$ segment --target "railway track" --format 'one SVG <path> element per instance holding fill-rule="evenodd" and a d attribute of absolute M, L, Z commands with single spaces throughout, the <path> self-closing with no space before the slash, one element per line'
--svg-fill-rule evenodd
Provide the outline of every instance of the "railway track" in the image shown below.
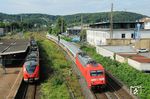
<path fill-rule="evenodd" d="M 94 96 L 95 94 L 96 99 L 135 99 L 135 97 L 133 97 L 127 92 L 126 92 L 118 82 L 114 80 L 114 78 L 109 76 L 107 76 L 111 74 L 108 74 L 108 71 L 106 74 L 108 81 L 107 79 L 107 84 L 103 90 L 97 91 L 93 91 Z"/>
<path fill-rule="evenodd" d="M 118 82 L 116 82 L 113 78 L 113 77 L 108 76 L 109 75 L 111 75 L 107 72 L 107 78 L 107 79 L 111 79 L 111 81 L 108 81 L 107 85 L 106 86 L 103 90 L 103 92 L 99 91 L 95 91 L 93 92 L 92 90 L 91 94 L 92 93 L 94 97 L 89 98 L 89 97 L 86 98 L 91 99 L 134 99 L 131 95 L 122 88 L 123 87 L 119 85 Z M 63 44 L 59 43 L 59 46 L 64 49 L 73 61 L 75 62 L 75 60 L 72 53 L 66 48 Z M 57 44 L 58 44 L 57 40 L 52 38 L 53 39 L 52 41 L 56 43 Z"/>
<path fill-rule="evenodd" d="M 108 99 L 107 95 L 105 94 L 96 93 L 94 94 L 96 98 L 97 99 Z"/>
<path fill-rule="evenodd" d="M 16 99 L 37 99 L 35 98 L 36 96 L 36 86 L 38 85 L 34 84 L 30 84 L 26 83 L 22 80 L 22 82 L 19 89 L 17 94 L 15 98 Z"/>
<path fill-rule="evenodd" d="M 31 84 L 29 85 L 28 86 L 27 91 L 24 99 L 35 99 L 36 91 L 36 84 Z"/>
<path fill-rule="evenodd" d="M 121 85 L 120 85 L 115 81 L 111 79 L 113 78 L 109 78 L 107 86 L 113 93 L 114 91 L 115 96 L 119 99 L 132 99 L 136 97 L 132 97 L 129 93 L 126 93 L 128 92 L 124 90 Z"/>

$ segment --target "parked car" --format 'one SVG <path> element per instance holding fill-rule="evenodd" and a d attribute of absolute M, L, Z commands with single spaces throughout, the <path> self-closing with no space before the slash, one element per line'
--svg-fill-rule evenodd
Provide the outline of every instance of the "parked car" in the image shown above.
<path fill-rule="evenodd" d="M 139 48 L 141 49 L 137 49 L 137 52 L 141 53 L 148 52 L 150 50 L 145 48 Z"/>

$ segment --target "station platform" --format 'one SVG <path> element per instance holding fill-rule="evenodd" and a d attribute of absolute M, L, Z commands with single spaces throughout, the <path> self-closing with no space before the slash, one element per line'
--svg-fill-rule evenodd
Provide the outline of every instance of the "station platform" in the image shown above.
<path fill-rule="evenodd" d="M 17 40 L 13 39 L 9 40 L 0 40 L 0 71 L 0 99 L 14 99 L 17 92 L 22 81 L 22 66 L 26 57 L 27 53 L 28 55 L 29 47 L 30 43 L 29 40 L 21 39 Z M 2 67 L 5 67 L 6 73 L 5 72 Z"/>
<path fill-rule="evenodd" d="M 20 83 L 19 79 L 21 79 L 22 81 L 21 73 L 22 75 L 21 71 L 22 73 L 22 68 L 20 67 L 15 67 L 13 68 L 6 68 L 6 74 L 4 74 L 4 71 L 1 67 L 0 70 L 0 99 L 8 99 L 8 97 L 12 97 L 12 99 L 14 98 L 13 94 L 15 93 L 14 91 L 12 95 L 12 90 L 17 90 L 16 84 L 18 86 L 19 81 Z"/>

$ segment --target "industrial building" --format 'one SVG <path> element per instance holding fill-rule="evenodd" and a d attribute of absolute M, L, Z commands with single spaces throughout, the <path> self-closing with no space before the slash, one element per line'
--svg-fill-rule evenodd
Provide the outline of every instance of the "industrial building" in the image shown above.
<path fill-rule="evenodd" d="M 145 57 L 138 54 L 116 54 L 116 61 L 118 61 L 122 63 L 127 63 L 134 68 L 140 71 L 149 72 L 150 72 L 150 58 Z"/>
<path fill-rule="evenodd" d="M 131 46 L 96 46 L 96 51 L 99 55 L 100 54 L 105 57 L 110 57 L 111 59 L 115 59 L 116 58 L 115 55 L 118 54 L 137 54 L 136 50 Z"/>
<path fill-rule="evenodd" d="M 81 29 L 87 30 L 88 28 L 89 30 L 89 24 L 83 24 L 82 28 L 81 26 L 76 26 L 69 28 L 67 28 L 67 33 L 70 35 L 79 35 L 80 31 L 81 33 Z"/>
<path fill-rule="evenodd" d="M 118 40 L 118 39 L 123 41 L 126 40 L 130 40 L 130 42 L 123 44 L 121 45 L 127 45 L 134 42 L 131 42 L 131 40 L 144 39 L 150 38 L 150 19 L 148 18 L 144 18 L 146 19 L 142 19 L 136 22 L 114 22 L 113 25 L 113 30 L 111 33 L 110 28 L 110 22 L 101 22 L 93 24 L 91 24 L 89 29 L 87 29 L 87 37 L 86 35 L 87 39 L 87 42 L 92 45 L 96 46 L 97 45 L 107 45 L 112 42 L 113 41 Z M 112 41 L 110 42 L 110 38 Z"/>
<path fill-rule="evenodd" d="M 136 52 L 136 50 L 131 46 L 96 46 L 96 49 L 97 53 L 105 57 L 108 57 L 119 62 L 123 63 L 127 63 L 134 68 L 140 71 L 149 72 L 150 72 L 150 58 L 142 56 Z"/>
<path fill-rule="evenodd" d="M 143 25 L 144 29 L 150 29 L 150 18 L 149 17 L 143 18 L 138 21 L 143 22 Z"/>
<path fill-rule="evenodd" d="M 81 27 L 74 27 L 70 28 L 67 28 L 67 33 L 70 35 L 78 35 L 80 33 L 81 29 Z"/>
<path fill-rule="evenodd" d="M 110 36 L 110 29 L 88 29 L 87 32 L 87 42 L 92 45 L 96 46 L 97 45 L 107 45 L 109 44 Z M 112 38 L 110 39 L 115 40 L 116 38 L 116 40 L 118 39 L 123 40 L 127 39 L 130 40 L 134 40 L 134 29 L 114 29 L 113 32 Z M 140 39 L 145 39 L 150 38 L 150 30 L 146 30 L 142 29 L 144 30 L 140 30 Z"/>

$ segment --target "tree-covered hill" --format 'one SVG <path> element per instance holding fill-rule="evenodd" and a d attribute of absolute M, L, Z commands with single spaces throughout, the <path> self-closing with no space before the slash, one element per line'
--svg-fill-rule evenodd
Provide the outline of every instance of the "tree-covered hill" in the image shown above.
<path fill-rule="evenodd" d="M 67 23 L 80 24 L 81 16 L 82 14 L 83 19 L 83 23 L 94 23 L 104 21 L 109 21 L 110 19 L 110 12 L 103 12 L 99 13 L 85 13 L 70 15 L 68 15 L 64 17 Z M 140 19 L 144 17 L 148 17 L 147 16 L 135 13 L 129 12 L 119 11 L 117 11 L 113 13 L 113 20 L 116 22 L 132 21 L 135 21 Z"/>
<path fill-rule="evenodd" d="M 11 15 L 13 14 L 8 14 L 0 13 L 0 20 L 1 22 L 5 21 L 14 22 L 19 22 L 21 21 L 21 17 L 22 17 L 22 21 L 25 22 L 29 22 L 35 24 L 35 23 L 39 24 L 43 23 L 41 24 L 46 24 L 46 22 L 49 22 L 49 24 L 55 23 L 57 19 L 59 16 L 43 14 L 17 14 Z M 103 21 L 109 21 L 110 17 L 110 12 L 101 12 L 99 13 L 82 13 L 70 15 L 66 15 L 60 17 L 63 17 L 64 17 L 64 19 L 68 25 L 76 25 L 80 24 L 81 18 L 81 14 L 83 18 L 83 23 L 87 24 L 88 23 L 93 23 Z M 120 11 L 115 11 L 113 14 L 114 18 L 113 20 L 118 22 L 119 21 L 135 21 L 141 18 L 146 17 L 145 15 L 138 14 L 136 13 Z"/>

